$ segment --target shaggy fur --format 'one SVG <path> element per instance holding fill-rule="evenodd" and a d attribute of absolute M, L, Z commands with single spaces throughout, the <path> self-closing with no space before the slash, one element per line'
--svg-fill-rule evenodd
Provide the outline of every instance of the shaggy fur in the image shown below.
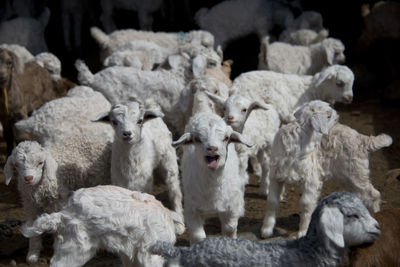
<path fill-rule="evenodd" d="M 98 91 L 102 92 L 109 101 L 113 104 L 128 100 L 131 96 L 143 102 L 147 99 L 151 98 L 159 105 L 165 115 L 164 119 L 172 133 L 177 133 L 177 128 L 181 118 L 178 111 L 180 97 L 186 86 L 193 78 L 202 76 L 208 68 L 214 68 L 221 65 L 221 58 L 215 51 L 205 48 L 201 50 L 195 49 L 191 46 L 186 48 L 193 53 L 190 58 L 185 52 L 175 55 L 169 56 L 168 62 L 171 67 L 171 70 L 159 69 L 155 71 L 143 71 L 128 67 L 121 67 L 117 66 L 107 68 L 93 75 L 84 63 L 79 61 L 75 64 L 79 72 L 78 78 L 81 83 L 89 85 Z"/>
<path fill-rule="evenodd" d="M 0 48 L 2 48 L 8 50 L 12 52 L 18 57 L 22 60 L 22 62 L 26 63 L 26 62 L 34 60 L 35 58 L 25 47 L 17 44 L 0 44 Z"/>
<path fill-rule="evenodd" d="M 282 126 L 276 135 L 272 146 L 271 157 L 270 184 L 267 202 L 267 209 L 261 230 L 261 234 L 264 238 L 269 237 L 273 234 L 273 230 L 276 220 L 276 214 L 284 184 L 296 184 L 301 187 L 302 195 L 300 201 L 301 215 L 298 236 L 302 236 L 306 233 L 311 217 L 312 212 L 316 206 L 322 188 L 323 182 L 320 172 L 321 164 L 317 152 L 323 135 L 326 135 L 333 126 L 338 121 L 338 114 L 326 103 L 318 100 L 314 100 L 305 105 L 299 110 L 296 113 L 297 120 Z"/>
<path fill-rule="evenodd" d="M 16 138 L 18 141 L 25 140 L 34 140 L 39 142 L 44 145 L 51 145 L 55 144 L 67 136 L 75 136 L 86 135 L 96 137 L 101 137 L 101 140 L 106 140 L 106 143 L 112 143 L 114 138 L 114 132 L 111 126 L 106 123 L 94 123 L 89 120 L 103 112 L 110 111 L 111 105 L 101 93 L 93 91 L 93 89 L 84 86 L 80 86 L 69 90 L 67 96 L 47 102 L 37 110 L 33 112 L 31 116 L 27 119 L 19 121 L 15 124 L 16 132 Z"/>
<path fill-rule="evenodd" d="M 182 196 L 179 179 L 179 171 L 175 149 L 171 145 L 172 141 L 172 137 L 171 133 L 161 118 L 164 115 L 160 111 L 153 109 L 146 109 L 140 102 L 127 102 L 114 105 L 109 112 L 99 115 L 95 120 L 107 119 L 114 125 L 115 133 L 115 137 L 112 148 L 111 167 L 111 183 L 131 190 L 135 190 L 143 192 L 152 193 L 153 189 L 153 181 L 156 170 L 159 170 L 163 177 L 168 188 L 170 201 L 174 210 L 178 213 L 182 215 Z"/>
<path fill-rule="evenodd" d="M 0 48 L 0 86 L 1 90 L 0 97 L 0 118 L 4 129 L 3 133 L 7 144 L 7 155 L 11 153 L 14 142 L 14 138 L 13 127 L 15 122 L 22 119 L 26 119 L 31 112 L 46 102 L 57 97 L 62 96 L 62 94 L 57 94 L 53 87 L 53 83 L 50 76 L 49 72 L 34 62 L 28 62 L 24 64 L 13 52 Z"/>
<path fill-rule="evenodd" d="M 247 170 L 249 158 L 252 159 L 252 164 L 255 163 L 259 165 L 253 165 L 253 169 L 258 176 L 268 176 L 270 153 L 271 148 L 275 135 L 279 131 L 280 122 L 278 114 L 273 106 L 262 102 L 254 101 L 248 99 L 238 94 L 234 94 L 225 99 L 209 93 L 208 94 L 218 106 L 222 106 L 224 111 L 224 119 L 227 124 L 240 133 L 248 140 L 252 140 L 254 145 L 250 148 L 240 144 L 236 144 L 236 149 L 239 155 L 242 175 L 247 181 L 248 177 Z"/>
<path fill-rule="evenodd" d="M 158 256 L 152 255 L 146 250 L 157 240 L 174 243 L 176 239 L 175 233 L 182 234 L 175 227 L 182 227 L 183 223 L 178 215 L 168 210 L 152 196 L 147 194 L 128 190 L 118 187 L 109 185 L 77 190 L 69 199 L 68 203 L 59 212 L 48 214 L 43 214 L 32 223 L 25 223 L 22 229 L 24 236 L 32 238 L 40 235 L 45 232 L 55 232 L 54 253 L 50 261 L 50 267 L 82 266 L 91 259 L 98 251 L 104 249 L 119 256 L 123 266 L 163 266 L 163 260 Z"/>
<path fill-rule="evenodd" d="M 205 219 L 214 216 L 218 216 L 220 220 L 223 234 L 232 237 L 236 237 L 238 220 L 244 213 L 244 178 L 240 177 L 239 166 L 239 160 L 232 142 L 240 142 L 248 145 L 239 133 L 232 130 L 232 128 L 225 123 L 222 118 L 215 114 L 202 112 L 194 115 L 190 120 L 186 128 L 186 133 L 173 143 L 175 145 L 185 144 L 181 165 L 183 180 L 184 204 L 184 215 L 191 243 L 199 242 L 206 237 L 204 226 Z"/>
<path fill-rule="evenodd" d="M 337 123 L 330 131 L 328 135 L 325 135 L 322 139 L 319 151 L 319 156 L 322 167 L 321 172 L 325 179 L 334 179 L 344 185 L 350 191 L 354 192 L 363 200 L 365 205 L 373 212 L 377 212 L 380 210 L 381 198 L 379 191 L 375 189 L 370 180 L 369 157 L 370 152 L 376 151 L 384 147 L 392 145 L 392 138 L 386 134 L 382 134 L 375 136 L 366 136 L 343 124 Z"/>
<path fill-rule="evenodd" d="M 313 76 L 286 74 L 277 73 L 272 71 L 253 71 L 242 74 L 234 80 L 230 94 L 237 93 L 254 100 L 261 100 L 274 106 L 283 122 L 289 122 L 295 120 L 293 114 L 295 110 L 309 101 L 317 99 L 325 101 L 333 104 L 336 102 L 351 103 L 353 96 L 352 88 L 354 80 L 354 74 L 347 66 L 335 65 L 329 67 Z"/>
<path fill-rule="evenodd" d="M 13 177 L 17 178 L 18 189 L 22 202 L 26 216 L 26 220 L 31 223 L 35 218 L 44 212 L 53 212 L 58 210 L 64 202 L 70 190 L 101 184 L 110 184 L 110 154 L 104 153 L 105 146 L 100 144 L 97 139 L 93 141 L 93 136 L 79 137 L 75 137 L 65 138 L 57 143 L 57 146 L 51 147 L 43 147 L 35 141 L 26 141 L 19 143 L 8 158 L 4 168 L 7 185 Z M 41 237 L 33 237 L 30 241 L 27 262 L 37 262 L 41 248 Z"/>
<path fill-rule="evenodd" d="M 155 32 L 147 31 L 139 31 L 131 29 L 114 31 L 114 32 L 108 35 L 96 27 L 92 27 L 90 31 L 93 38 L 99 45 L 101 50 L 100 53 L 100 58 L 102 61 L 109 56 L 115 51 L 131 41 L 143 40 L 152 42 L 161 47 L 174 50 L 179 48 L 179 46 L 187 44 L 198 45 L 208 48 L 214 48 L 214 36 L 208 32 L 204 31 L 192 31 L 185 33 L 181 32 L 177 33 Z"/>
<path fill-rule="evenodd" d="M 355 246 L 374 241 L 379 237 L 380 232 L 378 224 L 358 198 L 354 194 L 343 192 L 336 192 L 323 199 L 313 213 L 311 223 L 306 236 L 297 240 L 262 242 L 257 242 L 241 239 L 233 239 L 222 237 L 208 238 L 189 248 L 178 248 L 166 242 L 158 242 L 150 248 L 151 252 L 165 257 L 172 266 L 174 264 L 187 267 L 192 266 L 261 266 L 282 267 L 297 266 L 301 267 L 312 266 L 338 266 L 346 246 Z"/>
<path fill-rule="evenodd" d="M 258 66 L 258 69 L 275 71 L 281 73 L 305 75 L 313 75 L 331 65 L 344 63 L 345 59 L 344 52 L 345 48 L 343 44 L 340 40 L 332 38 L 328 38 L 318 43 L 307 46 L 298 46 L 280 42 L 276 42 L 269 44 L 269 37 L 262 39 L 260 50 Z"/>

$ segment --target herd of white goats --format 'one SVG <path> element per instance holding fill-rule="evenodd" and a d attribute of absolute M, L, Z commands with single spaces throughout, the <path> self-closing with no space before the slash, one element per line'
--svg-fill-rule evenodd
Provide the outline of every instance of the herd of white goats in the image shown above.
<path fill-rule="evenodd" d="M 28 263 L 37 262 L 41 248 L 41 233 L 53 231 L 55 240 L 51 266 L 81 266 L 93 257 L 99 249 L 105 249 L 119 256 L 124 266 L 161 266 L 167 261 L 174 266 L 337 266 L 345 248 L 376 240 L 380 233 L 379 226 L 369 213 L 379 211 L 381 198 L 369 179 L 369 152 L 391 145 L 393 139 L 389 135 L 366 136 L 338 122 L 338 115 L 332 106 L 335 102 L 352 103 L 354 73 L 344 65 L 344 46 L 340 40 L 328 37 L 328 32 L 322 28 L 322 21 L 315 12 L 304 12 L 281 35 L 280 41 L 272 42 L 269 37 L 261 39 L 259 70 L 244 73 L 230 81 L 230 61 L 223 61 L 222 49 L 214 46 L 236 36 L 222 35 L 223 29 L 182 33 L 171 33 L 119 30 L 108 35 L 94 26 L 90 32 L 100 47 L 104 69 L 94 75 L 81 60 L 75 61 L 80 85 L 69 90 L 66 96 L 47 102 L 26 119 L 15 123 L 16 133 L 28 140 L 19 143 L 8 158 L 4 169 L 7 184 L 15 176 L 26 215 L 22 233 L 29 238 Z M 238 221 L 244 214 L 244 191 L 249 179 L 247 171 L 249 161 L 260 181 L 260 194 L 268 195 L 266 212 L 261 231 L 262 238 L 272 237 L 278 207 L 286 184 L 297 184 L 302 192 L 300 203 L 301 216 L 297 240 L 265 242 L 255 242 L 236 238 Z M 172 212 L 152 196 L 154 175 L 162 177 L 167 185 Z M 323 199 L 317 207 L 323 183 L 332 178 L 354 193 L 334 193 Z M 219 217 L 224 237 L 206 238 L 204 223 L 208 217 Z M 173 246 L 177 235 L 187 230 L 192 247 L 178 248 Z M 44 60 L 57 77 L 60 73 L 60 64 L 52 54 L 46 54 Z M 24 49 L 9 46 L 20 58 Z M 205 19 L 199 25 L 205 27 L 212 19 L 203 14 Z M 312 28 L 313 23 L 319 20 L 318 28 Z"/>

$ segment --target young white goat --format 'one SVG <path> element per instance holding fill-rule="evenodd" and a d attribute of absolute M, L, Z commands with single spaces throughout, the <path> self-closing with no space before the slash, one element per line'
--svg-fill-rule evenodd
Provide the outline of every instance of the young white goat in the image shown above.
<path fill-rule="evenodd" d="M 240 159 L 241 170 L 244 177 L 248 180 L 247 168 L 249 159 L 251 160 L 252 166 L 256 174 L 260 177 L 268 176 L 269 166 L 270 152 L 275 134 L 279 131 L 280 122 L 278 114 L 273 106 L 262 102 L 251 100 L 238 94 L 234 94 L 225 99 L 216 95 L 206 92 L 209 97 L 219 106 L 224 110 L 224 119 L 227 124 L 240 133 L 248 140 L 252 140 L 254 145 L 249 148 L 240 144 L 235 145 L 237 151 Z M 261 179 L 262 182 L 267 179 Z"/>
<path fill-rule="evenodd" d="M 156 170 L 160 170 L 168 188 L 170 202 L 173 208 L 177 213 L 182 214 L 182 196 L 179 179 L 179 170 L 175 148 L 171 146 L 172 140 L 172 135 L 163 121 L 162 122 L 163 113 L 155 109 L 145 109 L 144 105 L 136 101 L 114 104 L 110 111 L 98 115 L 94 120 L 109 120 L 114 127 L 115 131 L 115 138 L 112 146 L 111 165 L 111 178 L 112 184 L 126 188 L 143 192 L 152 193 L 153 187 L 153 178 Z"/>
<path fill-rule="evenodd" d="M 61 139 L 53 147 L 44 147 L 34 141 L 25 141 L 20 143 L 14 149 L 8 158 L 4 167 L 4 171 L 7 185 L 13 177 L 17 178 L 17 183 L 18 189 L 22 202 L 27 222 L 31 223 L 36 217 L 45 212 L 52 212 L 56 211 L 61 207 L 70 191 L 80 188 L 110 183 L 110 153 L 106 153 L 111 150 L 110 145 L 106 141 L 100 142 L 98 138 L 94 138 L 90 135 L 86 136 L 72 136 Z M 26 262 L 31 263 L 37 262 L 41 248 L 41 238 L 38 236 L 29 239 L 29 249 Z"/>
<path fill-rule="evenodd" d="M 189 248 L 178 248 L 169 243 L 161 241 L 150 247 L 150 251 L 155 254 L 161 255 L 167 259 L 172 266 L 194 267 L 199 266 L 227 266 L 234 267 L 244 266 L 297 267 L 320 266 L 339 266 L 340 260 L 346 249 L 351 246 L 357 246 L 377 240 L 380 234 L 380 228 L 378 223 L 370 214 L 361 201 L 353 194 L 345 192 L 336 192 L 323 199 L 313 213 L 310 225 L 305 236 L 297 240 L 285 240 L 265 242 L 255 242 L 243 239 L 232 239 L 224 237 L 209 238 Z"/>
<path fill-rule="evenodd" d="M 353 96 L 352 88 L 354 80 L 354 74 L 348 67 L 340 65 L 333 65 L 318 73 L 313 76 L 276 73 L 272 71 L 253 71 L 242 74 L 234 80 L 230 94 L 237 93 L 254 100 L 261 100 L 274 106 L 283 122 L 289 122 L 295 120 L 293 114 L 295 110 L 310 101 L 317 99 L 325 101 L 333 104 L 336 102 L 351 103 Z"/>
<path fill-rule="evenodd" d="M 31 238 L 39 236 L 45 232 L 55 232 L 54 253 L 50 261 L 50 267 L 82 266 L 94 256 L 99 250 L 104 249 L 119 256 L 123 266 L 163 266 L 163 258 L 148 253 L 148 248 L 158 240 L 175 243 L 176 234 L 182 234 L 183 224 L 181 216 L 167 209 L 151 195 L 129 190 L 115 186 L 107 185 L 81 189 L 74 192 L 65 206 L 58 212 L 40 215 L 33 223 L 25 223 L 22 229 L 23 235 Z"/>
<path fill-rule="evenodd" d="M 194 115 L 190 120 L 186 128 L 186 133 L 173 143 L 175 145 L 185 144 L 182 161 L 182 167 L 184 198 L 184 214 L 191 244 L 200 241 L 206 237 L 204 226 L 205 219 L 217 215 L 221 222 L 223 234 L 232 237 L 236 237 L 237 231 L 238 220 L 244 213 L 244 189 L 245 183 L 243 177 L 240 177 L 239 166 L 239 159 L 232 142 L 239 142 L 248 145 L 241 135 L 226 124 L 222 118 L 215 114 L 211 113 L 202 112 Z"/>
<path fill-rule="evenodd" d="M 296 116 L 297 120 L 282 126 L 276 136 L 272 148 L 269 192 L 267 202 L 267 209 L 261 231 L 262 237 L 268 237 L 272 235 L 276 219 L 276 212 L 278 208 L 283 187 L 285 183 L 291 184 L 295 183 L 301 186 L 302 196 L 300 201 L 301 215 L 298 235 L 303 236 L 306 232 L 310 221 L 311 215 L 317 203 L 322 187 L 323 181 L 319 171 L 320 165 L 320 161 L 318 157 L 317 148 L 320 145 L 323 134 L 328 134 L 329 130 L 338 121 L 338 115 L 335 110 L 330 107 L 329 104 L 319 100 L 315 100 L 306 104 L 296 112 Z"/>

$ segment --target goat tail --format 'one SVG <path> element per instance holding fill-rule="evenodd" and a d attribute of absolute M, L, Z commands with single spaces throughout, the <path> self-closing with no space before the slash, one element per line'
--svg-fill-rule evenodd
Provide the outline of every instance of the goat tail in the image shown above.
<path fill-rule="evenodd" d="M 57 230 L 59 226 L 62 222 L 62 213 L 58 212 L 54 213 L 49 214 L 45 213 L 39 216 L 32 224 L 33 225 L 27 225 L 27 223 L 26 223 L 22 226 L 21 231 L 22 235 L 28 238 L 29 238 L 41 235 L 45 232 L 49 232 L 51 233 L 57 231 Z"/>
<path fill-rule="evenodd" d="M 149 249 L 150 253 L 154 254 L 159 255 L 167 259 L 177 259 L 180 257 L 182 248 L 178 248 L 176 247 L 171 243 L 163 241 L 157 241 L 156 243 L 151 246 L 150 247 Z"/>
<path fill-rule="evenodd" d="M 108 47 L 109 40 L 110 40 L 108 35 L 99 28 L 94 26 L 90 28 L 90 31 L 91 35 L 94 39 L 99 45 L 100 47 L 104 49 Z"/>
<path fill-rule="evenodd" d="M 86 64 L 82 60 L 78 59 L 75 63 L 75 68 L 77 69 L 78 73 L 78 79 L 81 84 L 90 86 L 93 82 L 94 80 L 94 76 L 91 72 Z"/>
<path fill-rule="evenodd" d="M 376 151 L 384 147 L 387 147 L 391 145 L 393 141 L 391 136 L 390 136 L 386 134 L 380 134 L 376 136 L 370 136 L 367 148 L 370 151 Z"/>

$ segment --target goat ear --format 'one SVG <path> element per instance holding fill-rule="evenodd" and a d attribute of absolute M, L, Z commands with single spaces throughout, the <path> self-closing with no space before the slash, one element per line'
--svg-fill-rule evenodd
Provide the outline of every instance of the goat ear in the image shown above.
<path fill-rule="evenodd" d="M 326 242 L 331 241 L 336 245 L 340 247 L 344 247 L 345 246 L 344 242 L 343 233 L 344 228 L 343 223 L 343 215 L 338 208 L 326 206 L 322 208 L 320 215 L 320 221 L 318 225 L 318 228 L 322 235 L 329 240 L 323 240 Z"/>
<path fill-rule="evenodd" d="M 15 70 L 18 74 L 22 74 L 24 70 L 24 66 L 25 64 L 22 59 L 15 54 L 13 53 L 11 53 L 12 59 L 12 65 Z"/>
<path fill-rule="evenodd" d="M 232 132 L 230 136 L 230 140 L 228 141 L 232 142 L 241 143 L 247 146 L 248 147 L 252 147 L 254 144 L 249 143 L 239 132 L 233 131 Z"/>
<path fill-rule="evenodd" d="M 223 59 L 223 51 L 220 44 L 219 46 L 218 44 L 216 51 L 218 55 L 221 59 L 222 61 Z"/>
<path fill-rule="evenodd" d="M 168 63 L 172 69 L 176 69 L 175 70 L 179 68 L 181 62 L 182 56 L 180 55 L 170 55 L 168 58 Z"/>
<path fill-rule="evenodd" d="M 42 178 L 46 178 L 50 180 L 55 180 L 56 178 L 56 173 L 58 165 L 54 159 L 49 152 L 46 152 L 46 158 L 44 163 L 43 170 Z"/>
<path fill-rule="evenodd" d="M 164 117 L 164 113 L 162 112 L 161 111 L 148 109 L 149 110 L 145 110 L 144 116 L 144 120 L 146 121 L 152 119 L 160 117 L 160 118 Z"/>
<path fill-rule="evenodd" d="M 192 66 L 192 71 L 194 75 L 194 77 L 198 77 L 205 73 L 204 72 L 206 68 L 206 60 L 204 56 L 200 55 L 198 55 L 193 59 Z"/>
<path fill-rule="evenodd" d="M 269 41 L 269 37 L 265 37 L 262 39 L 260 51 L 261 55 L 261 59 L 266 63 L 268 49 Z"/>
<path fill-rule="evenodd" d="M 222 110 L 224 109 L 225 104 L 225 100 L 223 98 L 212 93 L 211 92 L 205 91 L 206 94 L 218 107 L 219 108 Z"/>
<path fill-rule="evenodd" d="M 7 186 L 10 182 L 14 175 L 14 161 L 15 157 L 13 152 L 8 158 L 4 167 L 4 172 L 6 180 L 5 179 L 5 183 Z"/>
<path fill-rule="evenodd" d="M 326 56 L 327 61 L 329 65 L 333 65 L 335 53 L 334 49 L 330 46 L 324 46 L 324 49 Z"/>
<path fill-rule="evenodd" d="M 192 144 L 194 141 L 192 137 L 192 134 L 190 133 L 185 133 L 176 141 L 172 142 L 172 144 L 173 146 L 177 146 L 182 144 L 186 145 L 187 144 Z"/>
<path fill-rule="evenodd" d="M 252 102 L 248 109 L 248 113 L 249 113 L 253 110 L 258 109 L 269 110 L 269 106 L 262 102 L 257 101 L 253 101 L 255 102 Z"/>
<path fill-rule="evenodd" d="M 95 117 L 91 119 L 92 122 L 101 121 L 110 121 L 109 114 L 111 112 L 103 112 L 99 114 Z"/>
<path fill-rule="evenodd" d="M 318 87 L 325 81 L 332 78 L 335 74 L 335 71 L 332 69 L 328 68 L 316 74 L 315 75 L 316 80 L 315 81 L 315 87 Z"/>

